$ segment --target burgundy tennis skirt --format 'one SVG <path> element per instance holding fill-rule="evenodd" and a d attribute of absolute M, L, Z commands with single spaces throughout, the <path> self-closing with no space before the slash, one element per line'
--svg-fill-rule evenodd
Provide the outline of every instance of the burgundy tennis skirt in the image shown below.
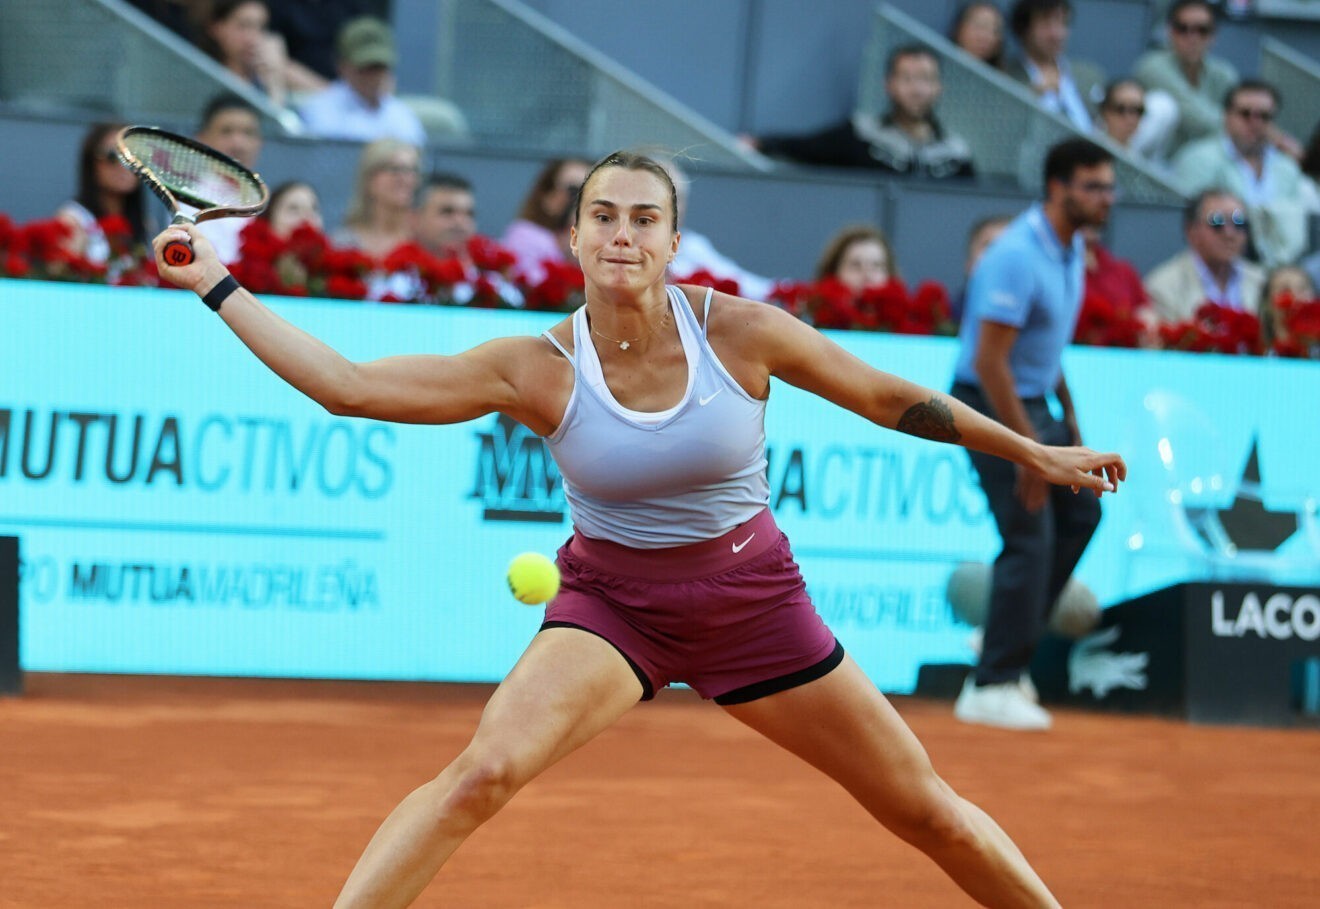
<path fill-rule="evenodd" d="M 718 538 L 680 547 L 640 550 L 575 534 L 560 548 L 557 560 L 563 576 L 560 591 L 547 608 L 544 628 L 574 627 L 596 634 L 614 646 L 631 665 L 643 687 L 644 701 L 672 682 L 683 682 L 720 704 L 744 703 L 824 677 L 843 660 L 843 650 L 815 610 L 786 539 L 767 508 L 748 522 Z"/>

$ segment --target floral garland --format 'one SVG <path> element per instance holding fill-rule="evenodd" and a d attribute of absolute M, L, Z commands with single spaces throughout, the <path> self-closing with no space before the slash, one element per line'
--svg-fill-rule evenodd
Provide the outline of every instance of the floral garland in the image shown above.
<path fill-rule="evenodd" d="M 281 240 L 264 220 L 254 219 L 240 233 L 240 259 L 229 269 L 241 284 L 256 293 L 407 304 L 426 304 L 568 312 L 584 301 L 584 278 L 576 264 L 546 262 L 544 278 L 532 286 L 513 273 L 514 255 L 487 237 L 473 237 L 466 249 L 470 267 L 455 258 L 440 258 L 414 243 L 403 244 L 379 260 L 356 250 L 333 247 L 321 232 L 305 224 Z M 1188 321 L 1155 327 L 1144 308 L 1117 305 L 1093 292 L 1086 293 L 1073 340 L 1080 344 L 1111 347 L 1158 347 L 1175 350 L 1320 359 L 1320 299 L 1304 301 L 1285 294 L 1276 302 L 1270 331 L 1266 332 L 1257 316 L 1207 302 Z M 899 279 L 855 292 L 833 277 L 811 282 L 780 282 L 766 301 L 819 328 L 921 335 L 956 334 L 947 291 L 939 282 L 925 281 L 911 289 Z M 69 251 L 70 226 L 55 218 L 18 225 L 0 213 L 0 277 L 110 284 L 114 286 L 159 286 L 163 283 L 147 250 L 133 240 L 128 222 L 119 215 L 98 221 L 110 247 L 109 261 L 97 264 Z M 701 271 L 674 280 L 737 295 L 738 283 Z"/>

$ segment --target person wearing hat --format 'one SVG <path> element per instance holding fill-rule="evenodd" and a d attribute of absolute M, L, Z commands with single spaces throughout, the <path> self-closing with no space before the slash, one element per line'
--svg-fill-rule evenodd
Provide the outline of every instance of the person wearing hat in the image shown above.
<path fill-rule="evenodd" d="M 339 78 L 322 91 L 313 95 L 304 103 L 299 112 L 309 133 L 321 137 L 367 142 L 383 138 L 393 138 L 421 147 L 426 143 L 426 133 L 416 114 L 394 94 L 394 73 L 397 57 L 392 31 L 384 21 L 370 17 L 361 17 L 348 21 L 339 32 L 336 42 Z"/>

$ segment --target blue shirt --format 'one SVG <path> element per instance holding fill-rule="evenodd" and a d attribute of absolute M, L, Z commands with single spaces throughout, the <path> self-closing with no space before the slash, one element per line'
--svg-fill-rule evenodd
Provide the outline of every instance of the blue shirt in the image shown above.
<path fill-rule="evenodd" d="M 1061 353 L 1073 336 L 1082 301 L 1085 257 L 1084 240 L 1078 232 L 1065 247 L 1037 204 L 1014 219 L 1002 235 L 986 250 L 971 277 L 959 335 L 961 349 L 955 370 L 956 381 L 981 385 L 974 366 L 982 320 L 1015 327 L 1020 331 L 1008 357 L 1018 397 L 1025 399 L 1042 396 L 1056 387 L 1061 375 Z"/>

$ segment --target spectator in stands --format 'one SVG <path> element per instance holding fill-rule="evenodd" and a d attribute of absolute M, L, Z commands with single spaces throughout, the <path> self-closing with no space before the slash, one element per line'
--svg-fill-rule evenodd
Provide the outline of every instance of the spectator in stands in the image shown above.
<path fill-rule="evenodd" d="M 1270 132 L 1280 101 L 1277 90 L 1267 82 L 1250 79 L 1240 83 L 1225 96 L 1223 132 L 1186 145 L 1172 161 L 1176 181 L 1185 194 L 1192 195 L 1211 188 L 1225 188 L 1244 201 L 1250 217 L 1252 244 L 1256 258 L 1267 268 L 1295 262 L 1307 245 L 1306 203 L 1301 172 L 1297 162 L 1271 145 Z"/>
<path fill-rule="evenodd" d="M 1136 313 L 1148 306 L 1149 299 L 1140 274 L 1132 263 L 1117 256 L 1104 245 L 1100 229 L 1089 225 L 1079 229 L 1085 243 L 1086 258 L 1085 279 L 1085 294 L 1097 296 L 1123 312 Z"/>
<path fill-rule="evenodd" d="M 224 92 L 212 98 L 204 109 L 196 137 L 201 142 L 231 157 L 250 169 L 256 170 L 263 142 L 260 114 L 254 106 L 242 97 L 232 92 Z M 247 220 L 242 218 L 224 218 L 201 223 L 198 227 L 212 243 L 222 262 L 229 264 L 238 259 L 240 250 L 239 235 Z"/>
<path fill-rule="evenodd" d="M 418 193 L 414 215 L 415 240 L 421 247 L 439 258 L 457 261 L 462 265 L 465 280 L 454 285 L 450 291 L 452 300 L 460 305 L 468 303 L 476 292 L 473 283 L 479 277 L 479 271 L 472 254 L 472 241 L 478 237 L 475 198 L 472 183 L 459 174 L 442 172 L 430 175 Z M 487 273 L 486 278 L 503 301 L 509 305 L 520 306 L 524 300 L 518 288 L 495 273 Z"/>
<path fill-rule="evenodd" d="M 287 55 L 282 37 L 267 31 L 270 10 L 264 0 L 217 0 L 211 5 L 204 29 L 202 46 L 210 56 L 244 82 L 266 94 L 276 106 L 283 106 L 288 98 Z"/>
<path fill-rule="evenodd" d="M 1285 295 L 1296 302 L 1309 302 L 1316 299 L 1316 285 L 1306 270 L 1298 266 L 1282 266 L 1272 271 L 1267 278 L 1259 312 L 1261 324 L 1262 339 L 1267 348 L 1290 340 L 1290 333 L 1280 317 L 1280 305 Z"/>
<path fill-rule="evenodd" d="M 305 225 L 323 233 L 324 227 L 318 194 L 311 184 L 300 180 L 293 180 L 283 183 L 272 190 L 268 206 L 260 216 L 270 224 L 271 231 L 280 239 L 287 240 L 296 229 Z"/>
<path fill-rule="evenodd" d="M 775 286 L 773 280 L 748 271 L 716 249 L 712 241 L 704 234 L 690 227 L 687 220 L 687 209 L 691 179 L 672 159 L 661 159 L 676 189 L 678 221 L 681 234 L 679 248 L 669 266 L 669 274 L 680 279 L 704 271 L 717 278 L 735 281 L 738 285 L 738 295 L 755 300 L 766 300 Z"/>
<path fill-rule="evenodd" d="M 147 208 L 147 192 L 137 177 L 120 162 L 115 150 L 115 140 L 123 123 L 96 123 L 85 134 L 79 150 L 76 195 L 58 208 L 55 217 L 71 229 L 65 245 L 68 251 L 98 265 L 107 263 L 111 255 L 110 241 L 99 223 L 103 219 L 118 215 L 126 221 L 134 242 L 145 245 L 156 226 L 150 223 Z"/>
<path fill-rule="evenodd" d="M 1107 86 L 1100 106 L 1097 132 L 1106 136 L 1120 147 L 1128 149 L 1146 112 L 1145 91 L 1140 82 L 1130 77 L 1121 77 L 1110 82 Z"/>
<path fill-rule="evenodd" d="M 783 157 L 809 164 L 873 168 L 898 174 L 939 178 L 972 176 L 974 172 L 971 148 L 962 137 L 945 130 L 933 113 L 942 90 L 939 61 L 930 49 L 920 45 L 905 45 L 894 50 L 887 61 L 885 86 L 889 107 L 881 116 L 857 113 L 850 119 L 813 134 L 796 136 L 743 137 L 746 143 L 765 154 Z"/>
<path fill-rule="evenodd" d="M 470 271 L 473 266 L 467 243 L 477 234 L 475 196 L 470 181 L 458 174 L 436 173 L 429 176 L 419 191 L 414 212 L 416 242 L 434 256 L 458 260 Z"/>
<path fill-rule="evenodd" d="M 1242 257 L 1248 243 L 1248 214 L 1242 201 L 1229 190 L 1214 188 L 1200 192 L 1184 209 L 1184 230 L 1187 248 L 1152 270 L 1143 281 L 1154 308 L 1154 315 L 1162 323 L 1177 323 L 1191 318 L 1200 306 L 1208 302 L 1247 312 L 1257 312 L 1265 278 L 1264 270 Z"/>
<path fill-rule="evenodd" d="M 1303 206 L 1312 215 L 1320 214 L 1320 121 L 1318 121 L 1299 159 L 1299 166 L 1303 175 Z"/>
<path fill-rule="evenodd" d="M 545 262 L 571 262 L 572 258 L 565 245 L 568 232 L 568 223 L 578 192 L 590 168 L 590 162 L 576 158 L 558 158 L 546 162 L 537 175 L 518 212 L 516 219 L 509 224 L 499 242 L 516 257 L 515 270 L 529 286 L 539 284 L 545 275 Z"/>
<path fill-rule="evenodd" d="M 332 235 L 332 241 L 338 245 L 356 249 L 375 257 L 383 257 L 400 245 L 413 239 L 413 201 L 420 177 L 420 150 L 411 144 L 386 137 L 367 144 L 361 152 L 353 192 L 348 204 L 342 228 Z"/>
<path fill-rule="evenodd" d="M 1044 164 L 1045 201 L 1017 217 L 983 255 L 972 276 L 960 334 L 960 349 L 952 395 L 1017 431 L 1045 443 L 1081 445 L 1079 425 L 1062 367 L 1061 354 L 1071 339 L 1081 309 L 1085 250 L 1080 228 L 1104 225 L 1114 198 L 1115 177 L 1111 153 L 1087 139 L 1069 139 L 1050 148 Z M 975 452 L 969 453 L 1003 543 L 995 562 L 979 664 L 956 701 L 955 714 L 961 721 L 1015 729 L 1048 729 L 1052 718 L 1035 702 L 1026 669 L 1059 595 L 1100 521 L 1098 499 L 1042 485 L 1007 461 Z M 1045 396 L 1055 396 L 1063 419 L 1055 418 Z"/>
<path fill-rule="evenodd" d="M 1096 123 L 1096 133 L 1105 136 L 1129 153 L 1145 160 L 1146 165 L 1161 171 L 1167 170 L 1162 150 L 1166 146 L 1169 132 L 1176 121 L 1176 110 L 1173 101 L 1161 92 L 1146 92 L 1141 83 L 1130 77 L 1121 77 L 1107 83 Z"/>
<path fill-rule="evenodd" d="M 976 59 L 995 69 L 1004 69 L 1004 16 L 998 5 L 988 0 L 973 0 L 958 8 L 948 34 L 950 41 Z"/>
<path fill-rule="evenodd" d="M 1223 122 L 1223 102 L 1228 93 L 1238 83 L 1238 73 L 1229 62 L 1209 54 L 1217 30 L 1214 9 L 1209 0 L 1176 0 L 1169 6 L 1166 16 L 1167 49 L 1148 50 L 1135 64 L 1133 75 L 1150 93 L 1158 92 L 1171 98 L 1176 106 L 1176 121 L 1172 124 L 1163 154 L 1173 154 L 1189 142 L 1219 135 Z"/>
<path fill-rule="evenodd" d="M 854 225 L 838 231 L 827 243 L 817 264 L 814 276 L 817 281 L 832 276 L 857 294 L 870 287 L 879 286 L 899 277 L 891 246 L 882 231 L 869 225 Z"/>
<path fill-rule="evenodd" d="M 394 69 L 397 57 L 393 35 L 387 23 L 371 17 L 363 17 L 349 21 L 339 32 L 337 42 L 339 78 L 323 90 L 309 97 L 301 106 L 299 112 L 309 132 L 320 137 L 366 142 L 384 138 L 391 138 L 418 147 L 426 145 L 426 133 L 416 114 L 394 94 Z"/>
<path fill-rule="evenodd" d="M 343 26 L 349 21 L 364 16 L 387 18 L 388 0 L 279 0 L 271 8 L 271 28 L 284 38 L 291 62 L 303 71 L 302 80 L 316 80 L 308 88 L 315 91 L 323 88 L 338 77 L 336 39 Z"/>
<path fill-rule="evenodd" d="M 1094 64 L 1068 58 L 1065 54 L 1069 36 L 1072 10 L 1069 0 L 1016 0 L 1009 15 L 1010 27 L 1022 50 L 1022 56 L 1011 61 L 1005 69 L 1008 75 L 1030 87 L 1037 95 L 1040 106 L 1067 119 L 1081 132 L 1090 133 L 1093 119 L 1103 95 L 1104 75 Z"/>
<path fill-rule="evenodd" d="M 963 286 L 950 297 L 951 316 L 955 324 L 960 321 L 965 305 L 967 289 L 967 283 L 985 251 L 1004 231 L 1013 219 L 1006 215 L 992 215 L 975 221 L 968 233 Z"/>

